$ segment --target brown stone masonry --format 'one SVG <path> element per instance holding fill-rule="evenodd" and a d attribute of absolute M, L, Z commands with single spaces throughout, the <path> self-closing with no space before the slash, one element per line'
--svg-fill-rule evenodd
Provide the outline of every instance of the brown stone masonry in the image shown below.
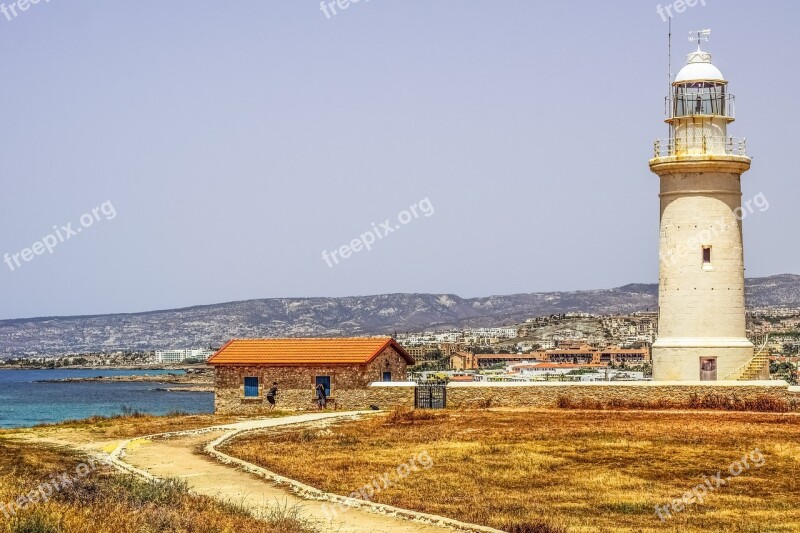
<path fill-rule="evenodd" d="M 329 376 L 331 380 L 331 398 L 337 409 L 362 409 L 388 401 L 397 402 L 396 396 L 403 397 L 404 403 L 413 405 L 413 390 L 400 392 L 391 389 L 374 394 L 371 400 L 367 390 L 370 383 L 383 381 L 383 372 L 391 372 L 392 381 L 404 381 L 406 377 L 406 362 L 392 347 L 388 347 L 367 365 L 326 365 L 317 367 L 301 366 L 217 366 L 215 376 L 215 408 L 217 413 L 236 414 L 259 414 L 265 412 L 269 405 L 265 398 L 266 392 L 274 381 L 278 383 L 277 409 L 309 409 L 314 407 L 316 376 Z M 258 397 L 248 398 L 244 397 L 244 381 L 246 377 L 258 377 L 259 391 Z M 407 403 L 406 395 L 412 399 Z"/>
<path fill-rule="evenodd" d="M 768 397 L 789 403 L 800 410 L 800 392 L 795 388 L 790 389 L 785 383 L 776 381 L 756 382 L 721 382 L 714 385 L 681 382 L 571 383 L 491 384 L 476 383 L 450 384 L 447 391 L 447 404 L 448 408 L 502 407 L 557 408 L 561 397 L 576 403 L 586 400 L 607 403 L 617 401 L 624 403 L 639 402 L 652 404 L 661 400 L 677 403 L 688 402 L 693 396 L 702 397 L 709 395 L 717 395 L 745 400 L 755 400 L 762 397 Z"/>

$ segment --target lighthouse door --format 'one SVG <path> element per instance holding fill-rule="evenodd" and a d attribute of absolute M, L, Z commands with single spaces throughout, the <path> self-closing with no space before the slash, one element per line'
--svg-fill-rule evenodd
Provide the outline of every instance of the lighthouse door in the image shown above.
<path fill-rule="evenodd" d="M 700 357 L 700 381 L 717 381 L 717 357 Z"/>

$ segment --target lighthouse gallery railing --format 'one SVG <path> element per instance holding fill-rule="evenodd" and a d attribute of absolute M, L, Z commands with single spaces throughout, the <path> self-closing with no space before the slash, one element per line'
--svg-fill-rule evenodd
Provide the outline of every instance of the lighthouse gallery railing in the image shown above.
<path fill-rule="evenodd" d="M 684 139 L 657 139 L 654 143 L 654 158 L 663 157 L 687 155 L 727 155 L 746 156 L 746 138 L 724 137 L 705 136 L 707 137 Z"/>

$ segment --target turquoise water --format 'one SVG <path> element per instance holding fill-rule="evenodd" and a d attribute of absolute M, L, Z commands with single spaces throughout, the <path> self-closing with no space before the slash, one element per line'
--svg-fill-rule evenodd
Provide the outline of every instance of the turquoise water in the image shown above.
<path fill-rule="evenodd" d="M 175 411 L 194 413 L 213 413 L 214 395 L 208 392 L 169 392 L 155 390 L 169 385 L 158 383 L 107 383 L 89 382 L 67 383 L 35 383 L 39 380 L 104 376 L 135 375 L 157 375 L 181 372 L 157 370 L 142 371 L 137 370 L 0 370 L 0 428 L 27 427 L 38 424 L 85 418 L 96 415 L 107 416 L 120 414 L 125 407 L 152 414 L 164 414 Z"/>

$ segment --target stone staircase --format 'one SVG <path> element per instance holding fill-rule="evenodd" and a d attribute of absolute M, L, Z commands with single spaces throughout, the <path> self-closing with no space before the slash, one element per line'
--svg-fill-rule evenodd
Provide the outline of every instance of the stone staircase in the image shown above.
<path fill-rule="evenodd" d="M 760 380 L 769 380 L 769 364 L 770 362 L 768 354 L 759 353 L 742 366 L 737 369 L 726 376 L 725 380 L 745 381 Z"/>

